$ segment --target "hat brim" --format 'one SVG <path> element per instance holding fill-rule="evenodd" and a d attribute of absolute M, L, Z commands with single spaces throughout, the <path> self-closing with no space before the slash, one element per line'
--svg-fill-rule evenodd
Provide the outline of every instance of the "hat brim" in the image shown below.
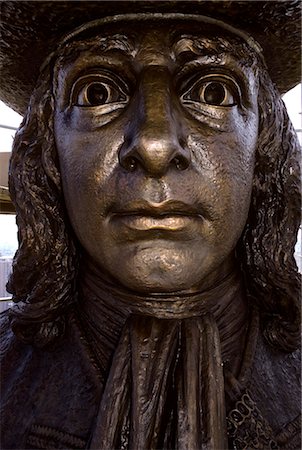
<path fill-rule="evenodd" d="M 39 68 L 49 53 L 55 49 L 58 41 L 67 33 L 89 21 L 112 15 L 130 13 L 174 12 L 186 14 L 199 14 L 220 20 L 251 35 L 262 47 L 264 57 L 272 79 L 282 94 L 300 82 L 301 78 L 301 6 L 300 1 L 111 1 L 4 1 L 1 4 L 1 32 L 2 44 L 0 54 L 0 71 L 2 80 L 0 90 L 0 99 L 21 114 L 25 112 L 39 73 Z"/>

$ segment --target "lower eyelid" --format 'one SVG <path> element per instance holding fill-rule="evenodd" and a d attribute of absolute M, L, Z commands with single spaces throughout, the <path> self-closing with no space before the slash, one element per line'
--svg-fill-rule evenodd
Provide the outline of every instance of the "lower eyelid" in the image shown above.
<path fill-rule="evenodd" d="M 110 109 L 110 111 L 106 110 L 108 105 L 98 107 L 72 107 L 69 111 L 65 111 L 65 114 L 68 114 L 70 126 L 74 129 L 80 132 L 83 131 L 92 131 L 101 128 L 119 118 L 123 111 L 123 106 L 119 105 L 115 105 L 115 107 Z"/>
<path fill-rule="evenodd" d="M 108 103 L 103 105 L 91 106 L 78 105 L 74 105 L 72 106 L 88 112 L 92 112 L 96 113 L 97 112 L 100 114 L 107 114 L 116 111 L 120 109 L 124 109 L 127 105 L 128 104 L 128 100 L 124 102 L 116 102 Z"/>
<path fill-rule="evenodd" d="M 221 120 L 225 118 L 227 113 L 231 111 L 236 105 L 228 105 L 224 106 L 210 105 L 206 103 L 190 101 L 186 100 L 181 102 L 183 106 L 184 106 L 186 110 L 196 118 L 196 115 L 200 114 L 202 116 L 216 120 Z"/>
<path fill-rule="evenodd" d="M 241 102 L 237 101 L 236 96 L 231 93 L 232 98 L 234 101 L 230 103 L 225 104 L 221 104 L 207 103 L 206 101 L 198 100 L 194 100 L 189 98 L 185 98 L 186 94 L 183 95 L 180 99 L 183 104 L 187 103 L 188 105 L 192 104 L 193 105 L 200 105 L 198 104 L 204 105 L 208 107 L 224 108 L 236 106 L 240 105 L 240 103 Z"/>
<path fill-rule="evenodd" d="M 194 109 L 190 107 L 186 108 L 187 113 L 194 119 L 201 124 L 201 126 L 205 127 L 209 130 L 223 132 L 228 132 L 233 128 L 232 121 L 228 112 L 223 110 L 222 112 L 220 107 L 220 111 L 215 111 L 205 107 L 205 108 Z"/>

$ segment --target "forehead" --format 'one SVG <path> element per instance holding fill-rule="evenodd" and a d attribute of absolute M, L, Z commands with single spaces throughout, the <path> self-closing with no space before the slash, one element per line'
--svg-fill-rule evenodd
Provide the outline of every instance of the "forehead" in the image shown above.
<path fill-rule="evenodd" d="M 109 57 L 111 56 L 122 61 L 134 61 L 145 64 L 155 64 L 170 63 L 181 64 L 190 60 L 205 57 L 212 58 L 213 61 L 222 61 L 226 59 L 230 59 L 242 67 L 253 66 L 257 58 L 255 53 L 242 38 L 216 26 L 191 20 L 181 21 L 150 20 L 149 22 L 132 21 L 128 23 L 113 23 L 99 28 L 91 29 L 77 36 L 74 41 L 68 44 L 61 54 L 61 62 L 73 62 L 84 54 L 87 60 L 91 54 Z"/>

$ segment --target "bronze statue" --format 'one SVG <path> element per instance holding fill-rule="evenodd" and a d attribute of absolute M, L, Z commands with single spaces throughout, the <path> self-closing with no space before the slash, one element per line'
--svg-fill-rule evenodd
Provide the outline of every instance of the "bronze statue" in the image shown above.
<path fill-rule="evenodd" d="M 7 449 L 194 449 L 299 449 L 300 402 L 299 379 L 299 276 L 293 254 L 300 217 L 299 145 L 280 95 L 299 81 L 300 9 L 299 2 L 2 2 L 2 29 L 5 43 L 2 67 L 6 75 L 0 97 L 26 116 L 16 135 L 10 168 L 10 192 L 17 211 L 19 245 L 8 286 L 17 305 L 3 315 L 2 339 L 2 448 Z"/>

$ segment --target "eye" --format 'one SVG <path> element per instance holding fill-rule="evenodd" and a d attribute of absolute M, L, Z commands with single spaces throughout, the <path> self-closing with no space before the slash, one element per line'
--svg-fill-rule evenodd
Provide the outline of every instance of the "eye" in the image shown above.
<path fill-rule="evenodd" d="M 202 103 L 215 106 L 235 106 L 240 100 L 240 89 L 236 82 L 232 78 L 225 76 L 210 75 L 197 80 L 181 97 L 182 101 L 186 101 Z"/>
<path fill-rule="evenodd" d="M 124 82 L 118 76 L 110 76 L 105 73 L 103 74 L 93 74 L 82 77 L 77 80 L 72 89 L 72 104 L 79 106 L 91 106 L 89 107 L 105 105 L 113 103 L 127 103 L 129 98 L 125 91 L 127 88 Z"/>

